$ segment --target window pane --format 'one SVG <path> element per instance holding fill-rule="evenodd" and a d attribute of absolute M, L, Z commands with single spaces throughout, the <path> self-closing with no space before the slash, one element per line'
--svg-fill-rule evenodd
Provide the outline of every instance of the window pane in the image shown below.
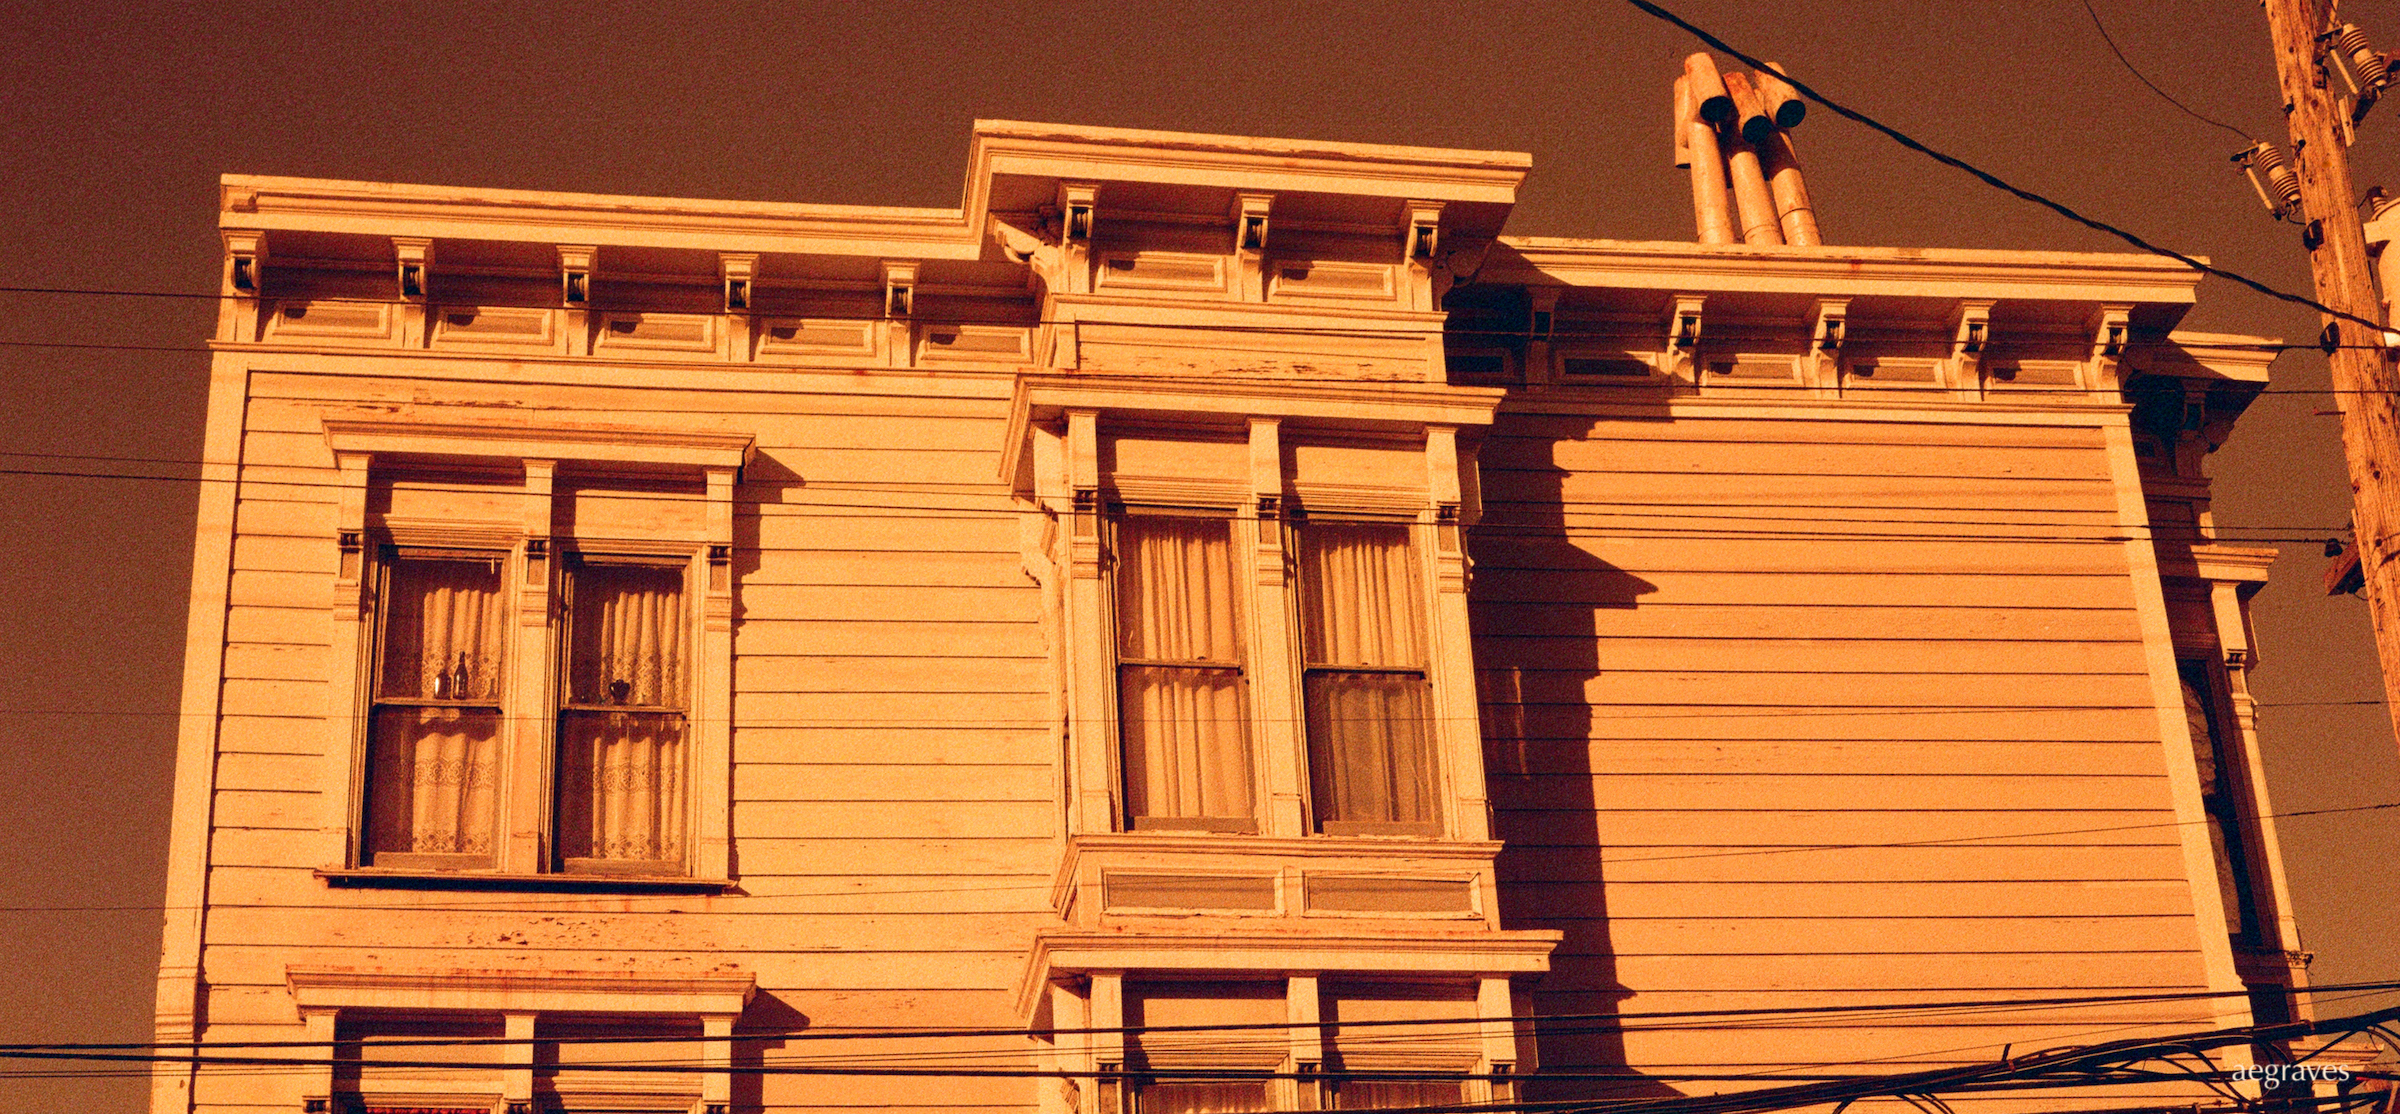
<path fill-rule="evenodd" d="M 1305 677 L 1305 713 L 1310 754 L 1313 803 L 1319 823 L 1430 824 L 1438 820 L 1433 791 L 1435 780 L 1424 677 L 1413 673 L 1311 671 Z"/>
<path fill-rule="evenodd" d="M 1136 819 L 1249 818 L 1252 814 L 1252 784 L 1237 672 L 1227 669 L 1125 666 L 1121 669 L 1119 703 L 1129 815 Z"/>
<path fill-rule="evenodd" d="M 678 712 L 569 711 L 562 716 L 559 839 L 561 855 L 570 860 L 599 860 L 593 864 L 569 864 L 604 870 L 613 862 L 631 866 L 681 865 L 684 855 L 685 718 Z"/>
<path fill-rule="evenodd" d="M 2229 935 L 2246 943 L 2255 938 L 2257 918 L 2247 876 L 2241 822 L 2232 787 L 2234 772 L 2226 760 L 2225 741 L 2218 728 L 2210 674 L 2205 663 L 2188 661 L 2179 663 L 2188 729 L 2192 738 L 2204 809 L 2210 815 L 2209 834 L 2216 863 L 2222 904 Z"/>
<path fill-rule="evenodd" d="M 501 560 L 496 554 L 467 557 L 400 557 L 387 563 L 388 578 L 383 606 L 384 640 L 379 695 L 386 698 L 496 702 L 504 625 L 501 620 Z"/>
<path fill-rule="evenodd" d="M 1309 664 L 1360 667 L 1422 667 L 1425 663 L 1424 617 L 1409 540 L 1409 526 L 1397 523 L 1310 523 L 1300 530 L 1303 645 Z"/>
<path fill-rule="evenodd" d="M 1131 659 L 1239 664 L 1241 658 L 1236 632 L 1237 616 L 1229 521 L 1214 518 L 1149 516 L 1123 518 L 1117 530 L 1116 574 L 1120 656 Z"/>
<path fill-rule="evenodd" d="M 1253 787 L 1243 700 L 1236 582 L 1229 521 L 1220 518 L 1143 516 L 1123 519 L 1117 527 L 1115 573 L 1120 655 L 1119 714 L 1128 816 L 1136 826 L 1249 827 Z"/>
<path fill-rule="evenodd" d="M 378 707 L 372 726 L 367 822 L 369 859 L 381 854 L 491 855 L 494 851 L 500 717 L 496 710 L 427 706 Z"/>
<path fill-rule="evenodd" d="M 685 708 L 686 611 L 683 600 L 683 567 L 581 564 L 574 569 L 571 588 L 574 614 L 570 634 L 569 703 L 580 705 L 623 705 Z"/>
<path fill-rule="evenodd" d="M 1464 1102 L 1462 1082 L 1457 1080 L 1350 1080 L 1341 1083 L 1335 1093 L 1334 1109 L 1368 1110 L 1460 1105 Z"/>
<path fill-rule="evenodd" d="M 1304 676 L 1304 716 L 1310 755 L 1312 809 L 1321 828 L 1339 825 L 1426 830 L 1438 822 L 1425 645 L 1425 618 L 1407 525 L 1395 523 L 1308 523 L 1299 529 L 1302 642 L 1309 668 Z"/>
<path fill-rule="evenodd" d="M 1144 1085 L 1137 1091 L 1134 1114 L 1225 1114 L 1271 1110 L 1267 1082 L 1262 1080 L 1214 1082 L 1155 1082 Z"/>

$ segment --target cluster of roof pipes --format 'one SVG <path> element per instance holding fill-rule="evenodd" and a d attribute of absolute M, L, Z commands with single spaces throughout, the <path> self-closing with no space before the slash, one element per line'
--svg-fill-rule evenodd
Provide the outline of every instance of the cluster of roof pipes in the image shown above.
<path fill-rule="evenodd" d="M 1740 217 L 1739 242 L 1754 245 L 1819 245 L 1822 241 L 1788 130 L 1803 121 L 1807 105 L 1780 75 L 1781 66 L 1769 61 L 1766 72 L 1722 72 L 1708 53 L 1690 54 L 1674 85 L 1675 165 L 1690 168 L 1699 241 L 1707 245 L 1736 243 L 1734 216 Z M 1729 178 L 1732 203 L 1727 200 Z"/>

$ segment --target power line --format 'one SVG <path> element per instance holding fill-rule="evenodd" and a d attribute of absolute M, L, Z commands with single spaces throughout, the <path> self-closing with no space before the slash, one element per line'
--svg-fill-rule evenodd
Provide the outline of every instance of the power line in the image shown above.
<path fill-rule="evenodd" d="M 2284 302 L 2311 308 L 2329 317 L 2366 327 L 2369 336 L 2382 336 L 2387 324 L 2351 314 L 2309 297 L 2291 293 L 2149 241 L 2129 231 L 2085 215 L 2050 198 L 2016 186 L 1968 162 L 1942 152 L 1870 116 L 1829 99 L 1824 94 L 1650 0 L 1626 0 L 1634 7 L 1680 29 L 1760 72 L 1773 73 L 1800 94 L 1843 117 L 1871 129 L 1913 151 L 1972 176 L 1987 185 L 2047 209 L 2078 224 L 2121 240 L 2145 252 L 2176 260 L 2204 274 L 2219 277 Z"/>
<path fill-rule="evenodd" d="M 2255 137 L 2240 128 L 2202 114 L 2170 94 L 2141 72 L 2127 56 L 2108 31 L 2090 0 L 2081 0 L 2094 27 L 2110 50 L 2129 73 L 2161 98 L 2188 116 L 2234 134 L 2254 145 L 2258 142 Z"/>

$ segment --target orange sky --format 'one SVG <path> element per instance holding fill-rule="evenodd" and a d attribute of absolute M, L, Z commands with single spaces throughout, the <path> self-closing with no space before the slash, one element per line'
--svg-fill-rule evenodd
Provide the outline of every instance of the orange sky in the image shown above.
<path fill-rule="evenodd" d="M 216 283 L 215 176 L 230 172 L 698 197 L 933 206 L 958 202 L 969 121 L 981 117 L 1531 152 L 1536 162 L 1509 230 L 1518 234 L 1690 240 L 1689 193 L 1668 160 L 1668 84 L 1692 41 L 1615 0 L 1529 5 L 1003 4 L 421 4 L 0 4 L 0 286 L 207 293 Z M 148 1035 L 194 502 L 210 306 L 203 300 L 0 292 L 0 368 L 11 404 L 0 445 L 0 871 L 0 1042 L 142 1040 Z M 2225 158 L 2246 141 L 2176 111 L 2124 72 L 2076 0 L 1884 4 L 1678 0 L 1677 11 L 1935 146 L 2085 211 L 2286 289 L 2307 290 L 2297 229 L 2270 221 Z M 2263 664 L 2254 675 L 2275 807 L 2286 812 L 2400 801 L 2400 762 L 2381 706 L 2377 681 L 2361 602 L 2318 595 L 2318 544 L 2290 542 L 2257 611 Z M 2118 251 L 2119 246 L 1819 111 L 1796 133 L 1828 243 Z M 2400 978 L 2387 894 L 2400 892 L 2400 809 L 2292 818 L 2279 831 L 2318 982 Z M 2213 463 L 2228 538 L 2323 539 L 2348 521 L 2335 422 L 2324 394 L 2269 393 Z M 2092 0 L 2147 75 L 2208 116 L 2281 140 L 2262 13 L 2227 0 Z M 145 1103 L 138 1079 L 0 1079 L 0 1108 L 135 1111 Z M 2310 338 L 2317 327 L 2304 313 L 2211 280 L 2185 327 Z M 2393 171 L 2394 108 L 2369 119 L 2353 157 L 2361 189 Z M 2325 387 L 2323 359 L 2303 352 L 2276 364 L 2277 392 Z M 2400 45 L 2400 11 L 2361 3 L 2353 14 L 2382 45 Z"/>

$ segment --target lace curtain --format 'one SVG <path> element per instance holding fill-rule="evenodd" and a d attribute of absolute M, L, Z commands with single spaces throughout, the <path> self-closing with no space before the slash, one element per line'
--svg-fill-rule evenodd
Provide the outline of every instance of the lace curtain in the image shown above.
<path fill-rule="evenodd" d="M 584 564 L 573 571 L 568 707 L 561 720 L 559 851 L 572 865 L 605 870 L 609 865 L 679 863 L 684 857 L 686 732 L 684 669 L 688 628 L 681 567 Z"/>
<path fill-rule="evenodd" d="M 1268 1094 L 1269 1085 L 1262 1081 L 1189 1082 L 1177 1081 L 1151 1083 L 1139 1088 L 1135 1107 L 1143 1114 L 1236 1114 L 1272 1109 Z"/>
<path fill-rule="evenodd" d="M 1128 814 L 1137 826 L 1251 826 L 1253 784 L 1241 688 L 1242 659 L 1229 521 L 1202 517 L 1140 516 L 1123 519 L 1116 528 L 1115 575 L 1118 603 L 1119 707 Z"/>
<path fill-rule="evenodd" d="M 1425 614 L 1406 525 L 1395 523 L 1312 523 L 1300 528 L 1301 628 L 1305 656 L 1304 711 L 1310 753 L 1312 802 L 1320 824 L 1390 828 L 1423 827 L 1438 822 L 1427 676 Z"/>
<path fill-rule="evenodd" d="M 496 555 L 465 557 L 398 557 L 387 563 L 383 609 L 383 652 L 370 736 L 368 828 L 368 857 L 380 854 L 491 855 L 494 849 L 501 718 L 497 704 L 504 624 L 501 616 L 500 559 Z"/>

